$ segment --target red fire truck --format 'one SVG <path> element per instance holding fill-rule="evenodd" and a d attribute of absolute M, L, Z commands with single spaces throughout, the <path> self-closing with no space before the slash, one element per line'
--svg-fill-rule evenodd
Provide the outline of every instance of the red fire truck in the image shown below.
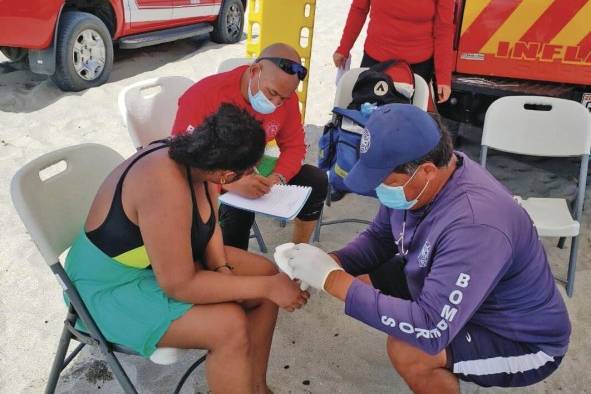
<path fill-rule="evenodd" d="M 78 91 L 104 83 L 108 78 L 112 68 L 114 42 L 121 48 L 137 48 L 208 33 L 214 41 L 222 43 L 235 43 L 242 37 L 246 0 L 24 0 L 0 0 L 0 51 L 12 61 L 27 61 L 32 72 L 49 75 L 62 90 Z"/>
<path fill-rule="evenodd" d="M 438 110 L 447 117 L 458 121 L 481 125 L 487 108 L 495 99 L 507 95 L 541 95 L 565 98 L 581 102 L 591 110 L 591 0 L 458 0 L 455 17 L 457 29 L 454 43 L 455 61 L 451 99 Z"/>

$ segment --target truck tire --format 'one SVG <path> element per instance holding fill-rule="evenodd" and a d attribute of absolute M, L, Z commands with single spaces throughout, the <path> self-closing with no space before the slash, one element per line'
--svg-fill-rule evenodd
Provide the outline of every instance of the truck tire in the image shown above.
<path fill-rule="evenodd" d="M 80 91 L 91 87 L 98 86 L 106 82 L 112 69 L 113 57 L 113 46 L 111 36 L 105 24 L 97 17 L 89 13 L 74 11 L 68 11 L 61 16 L 56 45 L 56 70 L 52 79 L 62 91 Z"/>
<path fill-rule="evenodd" d="M 217 19 L 214 25 L 214 29 L 210 34 L 210 38 L 217 43 L 228 44 L 237 43 L 242 38 L 244 22 L 244 8 L 241 0 L 225 0 L 222 5 Z"/>
<path fill-rule="evenodd" d="M 9 61 L 13 62 L 17 62 L 24 61 L 28 54 L 28 50 L 23 48 L 9 47 L 2 47 L 1 46 L 0 51 Z"/>

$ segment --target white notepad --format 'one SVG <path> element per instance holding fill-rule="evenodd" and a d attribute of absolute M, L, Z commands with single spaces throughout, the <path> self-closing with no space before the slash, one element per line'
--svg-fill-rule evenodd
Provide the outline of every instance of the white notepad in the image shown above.
<path fill-rule="evenodd" d="M 311 187 L 307 187 L 294 185 L 274 185 L 269 193 L 257 199 L 251 199 L 229 192 L 220 196 L 220 202 L 234 207 L 283 219 L 290 220 L 296 217 L 306 202 L 311 192 Z"/>

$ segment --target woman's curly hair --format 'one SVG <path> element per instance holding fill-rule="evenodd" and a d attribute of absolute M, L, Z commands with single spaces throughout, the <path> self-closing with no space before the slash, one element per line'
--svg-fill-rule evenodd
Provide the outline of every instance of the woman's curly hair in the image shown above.
<path fill-rule="evenodd" d="M 218 111 L 208 117 L 197 127 L 191 132 L 177 136 L 172 138 L 169 153 L 170 158 L 183 165 L 208 171 L 217 170 L 227 170 L 239 172 L 247 170 L 254 166 L 259 161 L 263 154 L 265 146 L 265 133 L 260 122 L 247 112 L 231 104 L 225 103 L 220 106 Z"/>

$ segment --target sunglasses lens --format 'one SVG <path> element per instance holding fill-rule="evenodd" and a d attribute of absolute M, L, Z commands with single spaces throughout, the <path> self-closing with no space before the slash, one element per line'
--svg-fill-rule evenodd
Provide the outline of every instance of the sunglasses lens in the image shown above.
<path fill-rule="evenodd" d="M 303 66 L 297 63 L 291 62 L 289 62 L 290 74 L 297 74 L 298 78 L 302 81 L 305 79 L 307 72 L 306 68 Z"/>
<path fill-rule="evenodd" d="M 307 69 L 304 67 L 300 65 L 295 65 L 299 67 L 297 67 L 297 72 L 296 70 L 299 79 L 302 81 L 306 78 L 307 73 Z"/>
<path fill-rule="evenodd" d="M 291 60 L 282 58 L 273 58 L 262 58 L 258 60 L 268 60 L 276 65 L 283 71 L 291 75 L 296 74 L 301 82 L 306 78 L 307 74 L 307 69 L 303 66 Z"/>

